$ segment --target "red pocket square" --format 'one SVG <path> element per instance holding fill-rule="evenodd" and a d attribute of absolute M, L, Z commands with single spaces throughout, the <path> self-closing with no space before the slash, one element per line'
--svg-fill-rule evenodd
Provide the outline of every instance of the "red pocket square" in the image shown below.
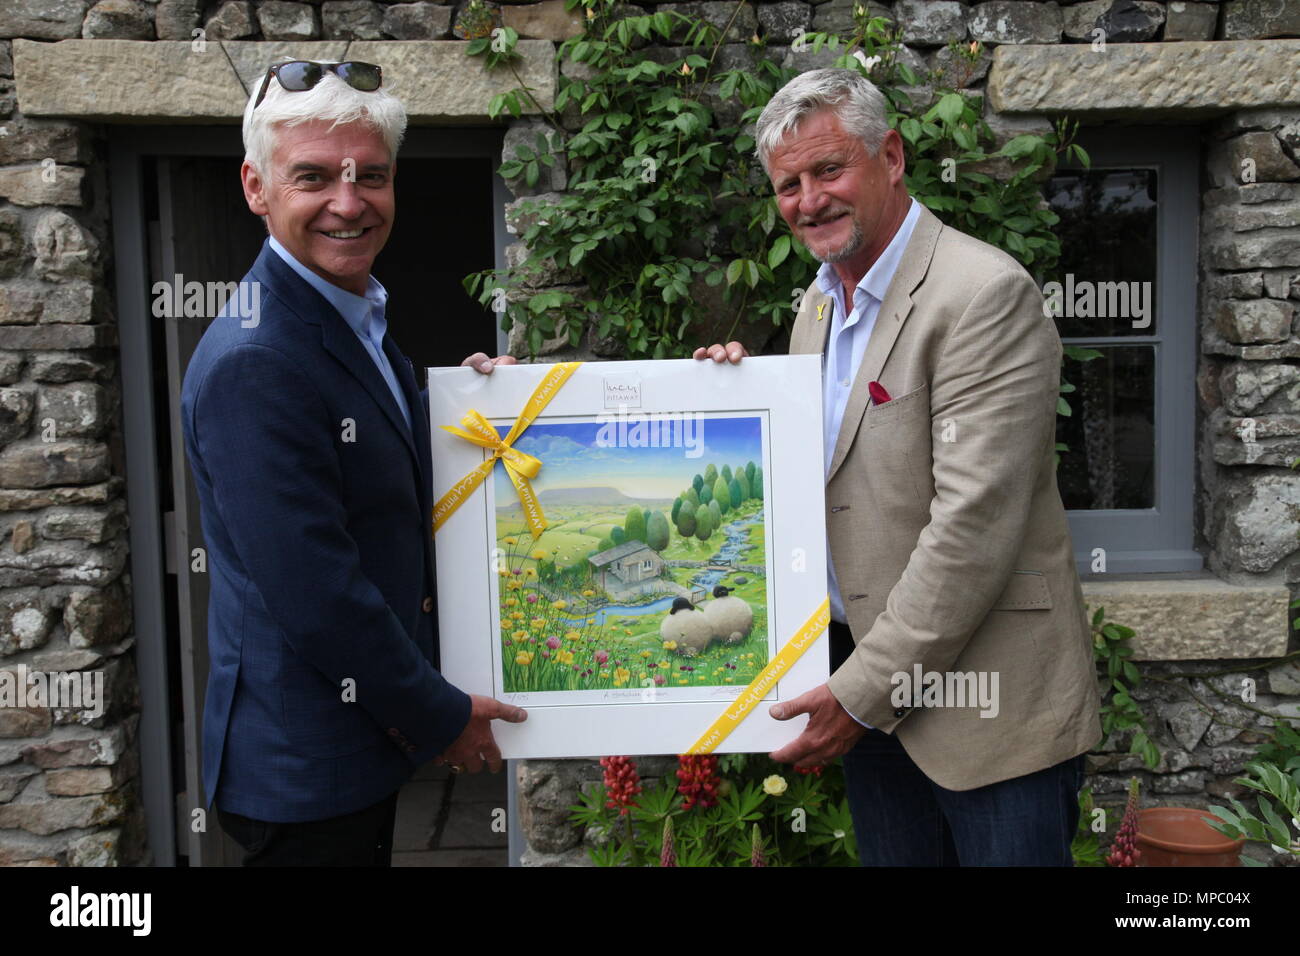
<path fill-rule="evenodd" d="M 874 405 L 881 405 L 890 401 L 891 397 L 885 388 L 877 381 L 872 381 L 868 383 L 868 388 L 870 396 Z"/>

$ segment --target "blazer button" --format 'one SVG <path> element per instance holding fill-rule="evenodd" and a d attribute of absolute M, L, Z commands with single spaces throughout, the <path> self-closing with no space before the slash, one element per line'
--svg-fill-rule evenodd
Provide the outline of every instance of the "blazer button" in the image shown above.
<path fill-rule="evenodd" d="M 421 606 L 423 613 L 429 613 L 433 610 L 434 602 L 432 597 L 425 597 Z"/>
<path fill-rule="evenodd" d="M 901 718 L 905 716 L 905 711 L 902 709 L 898 709 L 894 711 L 894 716 L 897 718 Z"/>
<path fill-rule="evenodd" d="M 398 738 L 400 734 L 397 728 L 389 728 L 386 733 L 391 737 Z"/>

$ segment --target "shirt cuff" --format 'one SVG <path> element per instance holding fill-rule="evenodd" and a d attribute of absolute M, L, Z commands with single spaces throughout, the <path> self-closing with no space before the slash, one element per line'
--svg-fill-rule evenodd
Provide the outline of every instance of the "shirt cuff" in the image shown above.
<path fill-rule="evenodd" d="M 863 727 L 869 729 L 876 729 L 871 725 L 859 719 L 854 715 L 850 712 L 846 710 L 845 712 Z"/>

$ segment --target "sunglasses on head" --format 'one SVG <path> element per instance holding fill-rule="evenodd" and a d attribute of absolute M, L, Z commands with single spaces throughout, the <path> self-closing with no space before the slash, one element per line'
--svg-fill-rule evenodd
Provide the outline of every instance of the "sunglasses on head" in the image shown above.
<path fill-rule="evenodd" d="M 308 91 L 316 86 L 327 72 L 332 72 L 354 89 L 369 92 L 380 88 L 382 80 L 382 68 L 373 64 L 356 61 L 336 63 L 321 63 L 303 60 L 295 60 L 273 65 L 268 69 L 253 108 L 257 109 L 266 94 L 273 75 L 284 90 L 292 92 Z"/>

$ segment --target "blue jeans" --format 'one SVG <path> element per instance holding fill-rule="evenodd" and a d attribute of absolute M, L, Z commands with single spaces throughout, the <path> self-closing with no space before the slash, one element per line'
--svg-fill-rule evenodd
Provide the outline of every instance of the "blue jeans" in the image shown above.
<path fill-rule="evenodd" d="M 913 762 L 896 737 L 871 728 L 842 759 L 861 866 L 1072 866 L 1070 847 L 1079 820 L 1078 793 L 1082 786 L 1086 759 L 1084 753 L 1037 772 L 966 791 L 951 791 L 932 782 Z"/>

